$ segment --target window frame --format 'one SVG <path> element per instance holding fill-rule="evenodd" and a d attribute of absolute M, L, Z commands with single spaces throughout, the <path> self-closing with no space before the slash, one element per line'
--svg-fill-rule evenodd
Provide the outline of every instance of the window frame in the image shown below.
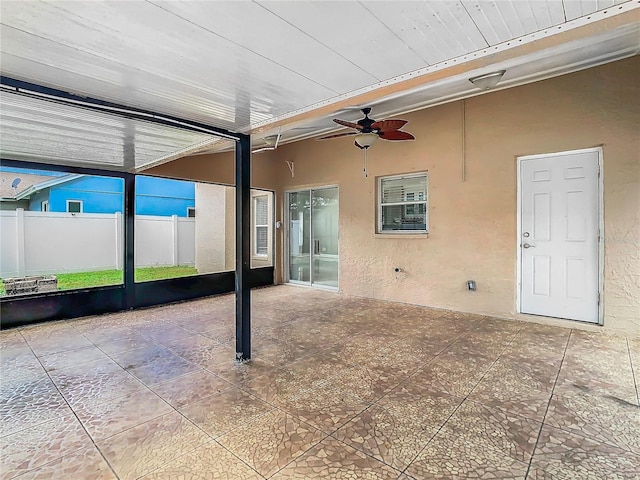
<path fill-rule="evenodd" d="M 67 199 L 66 202 L 66 213 L 71 213 L 73 214 L 78 213 L 83 213 L 83 202 L 84 201 L 80 200 Z M 70 203 L 78 203 L 79 205 L 79 211 L 77 212 L 71 212 L 69 209 Z"/>
<path fill-rule="evenodd" d="M 428 171 L 405 174 L 389 175 L 377 177 L 377 218 L 376 235 L 425 235 L 429 233 L 429 215 L 428 208 L 429 204 L 428 199 L 429 195 L 428 178 Z M 409 230 L 399 229 L 395 230 L 383 229 L 383 206 L 414 206 L 417 205 L 425 205 L 425 228 Z M 425 196 L 424 200 L 405 200 L 401 202 L 393 202 L 383 203 L 383 198 L 382 185 L 384 180 L 405 179 L 418 178 L 424 176 L 425 188 Z"/>
<path fill-rule="evenodd" d="M 269 194 L 264 194 L 262 195 L 255 195 L 253 198 L 253 228 L 254 244 L 253 253 L 254 257 L 265 258 L 269 258 L 269 230 L 270 226 L 269 215 Z M 258 253 L 258 228 L 265 228 L 267 233 L 266 240 L 266 253 Z M 259 199 L 264 199 L 266 202 L 266 214 L 267 224 L 262 224 L 258 223 L 258 203 Z"/>
<path fill-rule="evenodd" d="M 196 218 L 196 208 L 194 207 L 187 207 L 187 218 Z M 193 212 L 193 215 L 190 215 L 191 212 Z"/>
<path fill-rule="evenodd" d="M 45 200 L 41 202 L 41 212 L 49 212 L 49 201 L 47 200 Z"/>

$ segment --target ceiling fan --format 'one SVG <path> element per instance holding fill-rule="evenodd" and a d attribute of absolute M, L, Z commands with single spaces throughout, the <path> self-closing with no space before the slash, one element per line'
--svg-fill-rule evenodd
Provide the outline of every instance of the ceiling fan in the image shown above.
<path fill-rule="evenodd" d="M 392 119 L 377 121 L 368 117 L 371 110 L 370 106 L 361 110 L 365 116 L 356 123 L 351 122 L 338 119 L 333 119 L 334 122 L 340 125 L 355 129 L 357 131 L 351 132 L 339 133 L 318 138 L 318 140 L 328 139 L 346 136 L 356 135 L 354 145 L 361 149 L 367 149 L 379 138 L 386 140 L 395 141 L 414 140 L 415 138 L 412 134 L 399 130 L 408 123 L 406 120 Z"/>

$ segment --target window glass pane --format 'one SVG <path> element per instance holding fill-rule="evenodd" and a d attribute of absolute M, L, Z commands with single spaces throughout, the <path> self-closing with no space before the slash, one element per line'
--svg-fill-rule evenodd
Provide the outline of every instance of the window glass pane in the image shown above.
<path fill-rule="evenodd" d="M 256 225 L 268 225 L 268 196 L 260 196 L 255 198 L 255 221 Z"/>
<path fill-rule="evenodd" d="M 123 284 L 123 240 L 124 182 L 122 178 L 68 173 L 62 170 L 54 171 L 1 166 L 0 171 L 1 181 L 0 228 L 0 296 L 17 295 Z"/>
<path fill-rule="evenodd" d="M 410 204 L 411 205 L 382 206 L 382 231 L 405 230 L 426 230 L 426 204 Z"/>
<path fill-rule="evenodd" d="M 253 255 L 251 261 L 251 268 L 273 266 L 271 246 L 273 242 L 273 201 L 274 197 L 273 192 L 252 189 L 251 194 L 253 199 L 252 204 L 252 215 L 253 225 L 251 242 Z"/>
<path fill-rule="evenodd" d="M 417 176 L 419 177 L 401 178 L 388 178 L 380 180 L 382 189 L 381 196 L 382 203 L 393 203 L 418 200 L 422 201 L 426 200 L 426 176 Z"/>
<path fill-rule="evenodd" d="M 268 226 L 256 226 L 256 255 L 268 255 Z"/>
<path fill-rule="evenodd" d="M 68 201 L 67 206 L 67 211 L 70 213 L 81 213 L 81 203 L 77 201 Z"/>
<path fill-rule="evenodd" d="M 268 202 L 269 198 L 266 194 L 260 196 L 254 197 L 254 219 L 255 233 L 254 244 L 255 248 L 254 251 L 255 255 L 264 256 L 268 255 L 269 234 L 268 236 L 269 213 Z"/>

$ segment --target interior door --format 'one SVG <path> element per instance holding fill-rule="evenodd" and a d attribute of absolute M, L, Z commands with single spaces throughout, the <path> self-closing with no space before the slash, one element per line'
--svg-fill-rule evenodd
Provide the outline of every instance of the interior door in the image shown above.
<path fill-rule="evenodd" d="M 520 158 L 520 185 L 521 223 L 520 228 L 521 270 L 520 312 L 597 323 L 599 319 L 599 180 L 599 152 L 594 150 L 579 152 L 571 152 L 549 156 Z"/>

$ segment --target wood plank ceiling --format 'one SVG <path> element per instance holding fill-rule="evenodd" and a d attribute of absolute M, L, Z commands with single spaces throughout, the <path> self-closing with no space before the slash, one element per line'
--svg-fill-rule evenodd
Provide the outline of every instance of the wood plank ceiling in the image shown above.
<path fill-rule="evenodd" d="M 602 0 L 456 1 L 237 1 L 193 2 L 161 1 L 3 1 L 0 5 L 0 66 L 4 76 L 198 122 L 236 132 L 255 133 L 255 146 L 282 127 L 285 142 L 336 130 L 330 119 L 339 113 L 359 117 L 358 107 L 375 104 L 377 116 L 398 113 L 480 93 L 468 82 L 468 77 L 501 69 L 508 70 L 500 86 L 509 87 L 638 54 L 640 33 L 637 1 Z M 175 145 L 185 150 L 184 141 L 200 148 L 207 138 L 183 139 Z M 135 170 L 171 155 L 165 151 L 136 165 Z M 11 125 L 10 119 L 2 117 L 3 135 Z M 217 142 L 218 148 L 228 147 L 229 142 Z M 11 146 L 21 139 L 13 136 Z"/>

